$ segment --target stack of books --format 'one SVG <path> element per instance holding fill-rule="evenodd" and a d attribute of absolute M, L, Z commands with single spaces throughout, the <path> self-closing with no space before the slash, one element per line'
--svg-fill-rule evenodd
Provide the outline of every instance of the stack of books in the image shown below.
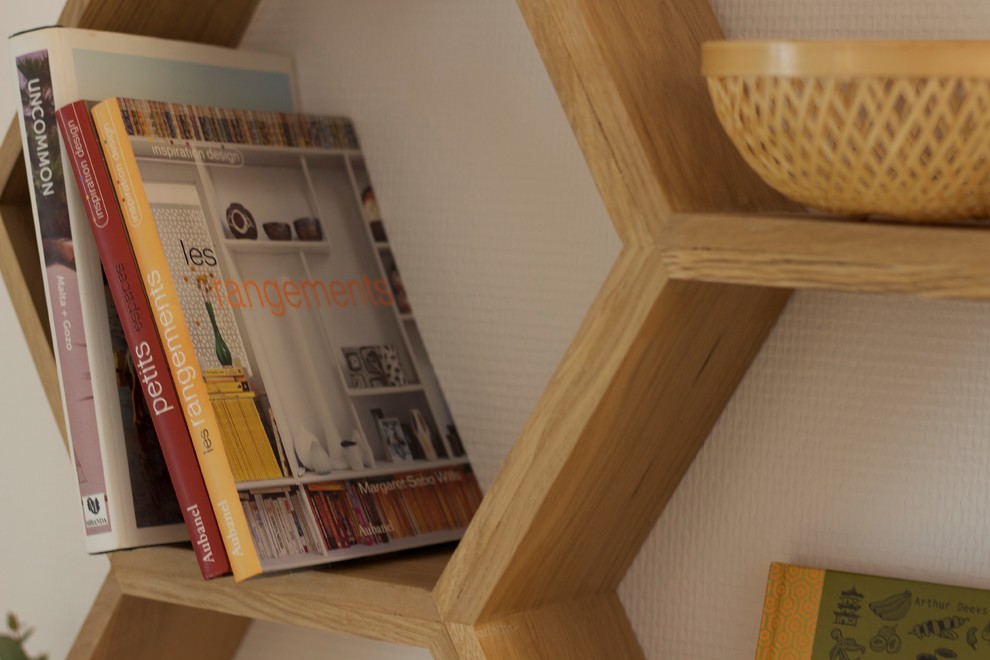
<path fill-rule="evenodd" d="M 427 354 L 397 267 L 355 128 L 350 119 L 298 113 L 292 62 L 279 56 L 132 36 L 48 27 L 16 35 L 10 41 L 22 107 L 20 121 L 71 448 L 79 479 L 79 502 L 89 551 L 96 552 L 189 539 L 207 579 L 230 572 L 239 580 L 274 570 L 309 566 L 459 539 L 480 503 L 481 492 Z"/>

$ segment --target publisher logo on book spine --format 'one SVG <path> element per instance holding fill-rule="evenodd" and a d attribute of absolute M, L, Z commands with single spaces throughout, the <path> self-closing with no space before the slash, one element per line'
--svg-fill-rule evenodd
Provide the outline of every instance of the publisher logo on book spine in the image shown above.
<path fill-rule="evenodd" d="M 84 513 L 85 524 L 87 528 L 92 528 L 105 526 L 110 523 L 107 517 L 105 504 L 106 498 L 104 493 L 97 493 L 82 498 L 82 502 Z"/>

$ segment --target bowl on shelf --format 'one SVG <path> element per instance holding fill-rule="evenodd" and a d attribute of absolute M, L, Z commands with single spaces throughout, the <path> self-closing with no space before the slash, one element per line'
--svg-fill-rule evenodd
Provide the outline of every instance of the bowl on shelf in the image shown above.
<path fill-rule="evenodd" d="M 293 221 L 293 225 L 300 240 L 309 241 L 318 241 L 322 240 L 322 228 L 318 218 L 312 217 L 301 217 Z"/>
<path fill-rule="evenodd" d="M 772 187 L 797 202 L 832 213 L 857 216 L 876 215 L 916 221 L 938 221 L 990 217 L 990 42 L 944 41 L 722 41 L 703 44 L 702 67 L 719 121 L 746 162 Z"/>
<path fill-rule="evenodd" d="M 263 229 L 270 240 L 276 240 L 281 241 L 290 240 L 292 233 L 291 226 L 285 222 L 267 222 L 263 224 Z"/>

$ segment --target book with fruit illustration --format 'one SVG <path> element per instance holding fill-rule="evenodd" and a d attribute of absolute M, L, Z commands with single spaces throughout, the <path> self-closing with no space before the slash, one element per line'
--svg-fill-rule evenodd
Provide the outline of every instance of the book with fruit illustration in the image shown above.
<path fill-rule="evenodd" d="M 210 493 L 236 578 L 460 539 L 480 502 L 481 492 L 433 370 L 375 202 L 366 164 L 352 124 L 347 118 L 287 113 L 244 112 L 222 108 L 118 98 L 95 105 L 92 113 L 129 238 L 198 453 Z"/>
<path fill-rule="evenodd" d="M 770 570 L 756 656 L 757 660 L 792 658 L 799 660 L 854 660 L 874 658 L 933 660 L 990 657 L 990 591 L 774 563 Z"/>

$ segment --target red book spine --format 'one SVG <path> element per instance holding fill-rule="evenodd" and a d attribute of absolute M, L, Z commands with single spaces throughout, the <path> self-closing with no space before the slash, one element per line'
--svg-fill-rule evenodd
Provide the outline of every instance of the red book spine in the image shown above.
<path fill-rule="evenodd" d="M 57 110 L 57 120 L 87 213 L 103 267 L 145 397 L 180 507 L 204 578 L 208 579 L 229 573 L 230 567 L 218 526 L 156 328 L 112 187 L 92 121 L 85 102 L 79 101 Z"/>

